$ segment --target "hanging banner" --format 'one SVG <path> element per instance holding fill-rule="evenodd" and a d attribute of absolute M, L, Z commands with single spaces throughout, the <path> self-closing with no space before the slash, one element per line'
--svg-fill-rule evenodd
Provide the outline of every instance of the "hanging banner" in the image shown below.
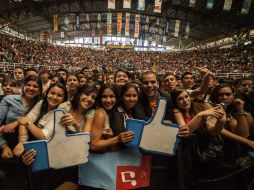
<path fill-rule="evenodd" d="M 131 9 L 131 0 L 123 0 L 123 8 L 126 9 Z"/>
<path fill-rule="evenodd" d="M 69 18 L 68 14 L 65 14 L 64 17 L 64 24 L 67 30 L 68 30 L 69 26 Z"/>
<path fill-rule="evenodd" d="M 163 36 L 163 41 L 165 44 L 166 40 L 166 36 Z"/>
<path fill-rule="evenodd" d="M 158 46 L 160 41 L 159 35 L 156 35 L 156 46 Z"/>
<path fill-rule="evenodd" d="M 99 33 L 100 45 L 101 49 L 102 48 L 102 44 L 103 36 L 103 32 L 101 30 Z"/>
<path fill-rule="evenodd" d="M 141 35 L 142 44 L 145 40 L 145 32 L 143 31 Z"/>
<path fill-rule="evenodd" d="M 195 7 L 195 4 L 196 0 L 190 0 L 189 5 L 191 7 Z"/>
<path fill-rule="evenodd" d="M 98 14 L 97 17 L 98 15 L 97 21 L 98 19 L 97 24 L 97 28 L 100 29 L 101 29 L 101 14 L 99 12 Z"/>
<path fill-rule="evenodd" d="M 64 38 L 64 32 L 61 32 L 60 34 L 60 38 Z"/>
<path fill-rule="evenodd" d="M 107 36 L 111 36 L 112 34 L 112 13 L 107 13 Z"/>
<path fill-rule="evenodd" d="M 168 36 L 169 32 L 169 22 L 167 20 L 165 32 Z"/>
<path fill-rule="evenodd" d="M 144 30 L 141 35 L 142 45 L 143 46 L 144 46 L 145 40 L 145 35 L 146 37 Z"/>
<path fill-rule="evenodd" d="M 80 17 L 79 13 L 76 13 L 75 18 L 76 22 L 75 27 L 76 30 L 80 30 Z"/>
<path fill-rule="evenodd" d="M 117 36 L 121 36 L 122 26 L 122 13 L 117 13 Z"/>
<path fill-rule="evenodd" d="M 108 9 L 115 9 L 115 0 L 108 0 Z"/>
<path fill-rule="evenodd" d="M 207 4 L 206 8 L 208 9 L 212 9 L 213 8 L 214 0 L 207 0 Z"/>
<path fill-rule="evenodd" d="M 140 15 L 138 14 L 135 15 L 135 20 L 134 33 L 134 37 L 137 38 L 139 37 L 139 33 L 140 19 Z"/>
<path fill-rule="evenodd" d="M 180 26 L 180 20 L 176 20 L 175 22 L 175 26 L 174 37 L 178 37 Z"/>
<path fill-rule="evenodd" d="M 56 14 L 53 15 L 54 19 L 54 32 L 58 32 L 58 15 Z"/>
<path fill-rule="evenodd" d="M 130 13 L 126 13 L 125 27 L 125 36 L 129 36 L 129 32 L 130 22 Z"/>
<path fill-rule="evenodd" d="M 189 38 L 189 34 L 190 30 L 189 22 L 188 21 L 185 29 L 185 38 L 188 39 Z"/>
<path fill-rule="evenodd" d="M 249 12 L 250 7 L 252 2 L 252 0 L 244 0 L 243 6 L 241 10 L 241 14 L 248 14 Z"/>
<path fill-rule="evenodd" d="M 149 16 L 146 16 L 146 22 L 145 27 L 145 31 L 149 31 Z"/>
<path fill-rule="evenodd" d="M 145 0 L 138 0 L 138 5 L 137 10 L 145 10 Z"/>
<path fill-rule="evenodd" d="M 94 28 L 92 31 L 92 44 L 94 45 L 95 32 Z"/>
<path fill-rule="evenodd" d="M 232 4 L 232 0 L 225 0 L 223 10 L 226 11 L 230 11 L 231 9 Z"/>
<path fill-rule="evenodd" d="M 90 29 L 90 19 L 89 14 L 86 14 L 86 16 L 85 25 L 86 29 Z"/>
<path fill-rule="evenodd" d="M 156 25 L 159 26 L 159 23 L 160 19 L 158 17 L 156 20 Z"/>
<path fill-rule="evenodd" d="M 162 0 L 155 0 L 154 12 L 157 13 L 161 13 L 161 10 Z"/>

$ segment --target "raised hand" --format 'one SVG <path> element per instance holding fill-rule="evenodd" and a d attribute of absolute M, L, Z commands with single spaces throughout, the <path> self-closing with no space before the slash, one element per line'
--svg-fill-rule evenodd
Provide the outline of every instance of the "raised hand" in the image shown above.
<path fill-rule="evenodd" d="M 203 111 L 197 114 L 202 117 L 204 117 L 213 116 L 217 118 L 217 119 L 221 119 L 225 114 L 225 112 L 221 106 L 216 106 L 216 107 Z"/>
<path fill-rule="evenodd" d="M 235 108 L 237 112 L 243 112 L 244 110 L 244 101 L 243 101 L 240 99 L 234 99 L 233 102 L 234 108 Z"/>

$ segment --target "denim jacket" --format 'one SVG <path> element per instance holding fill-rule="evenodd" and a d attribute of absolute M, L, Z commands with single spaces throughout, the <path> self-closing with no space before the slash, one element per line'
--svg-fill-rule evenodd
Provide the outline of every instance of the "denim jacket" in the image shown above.
<path fill-rule="evenodd" d="M 23 105 L 21 100 L 22 96 L 23 95 L 6 95 L 8 96 L 4 97 L 0 103 L 0 126 L 6 124 L 8 124 L 14 121 L 25 115 L 26 111 L 26 110 Z M 4 144 L 6 143 L 2 133 L 0 133 L 0 147 Z"/>

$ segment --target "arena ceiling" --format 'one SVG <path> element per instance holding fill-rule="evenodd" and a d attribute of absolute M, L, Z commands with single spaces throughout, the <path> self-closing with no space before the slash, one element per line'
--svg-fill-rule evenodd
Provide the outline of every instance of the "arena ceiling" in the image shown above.
<path fill-rule="evenodd" d="M 213 9 L 206 9 L 207 0 L 196 0 L 195 7 L 189 7 L 189 0 L 163 0 L 161 13 L 154 13 L 153 9 L 154 5 L 154 0 L 146 0 L 146 6 L 145 11 L 137 11 L 137 0 L 132 0 L 132 9 L 123 9 L 123 0 L 116 0 L 116 10 L 111 10 L 113 21 L 112 20 L 113 33 L 116 32 L 116 16 L 117 12 L 128 12 L 132 14 L 130 24 L 130 35 L 133 35 L 135 18 L 134 14 L 141 14 L 140 26 L 142 30 L 146 23 L 146 16 L 149 16 L 149 29 L 146 33 L 146 38 L 153 39 L 157 36 L 163 36 L 166 28 L 167 22 L 169 22 L 169 34 L 167 34 L 167 45 L 179 45 L 179 38 L 187 46 L 195 46 L 224 37 L 234 34 L 240 35 L 253 27 L 254 21 L 254 3 L 252 3 L 249 13 L 245 15 L 241 14 L 241 10 L 244 0 L 233 0 L 231 11 L 223 11 L 224 0 L 214 0 L 214 5 Z M 107 0 L 0 0 L 0 23 L 2 26 L 7 24 L 9 27 L 14 29 L 33 38 L 38 38 L 43 31 L 47 31 L 52 37 L 52 39 L 60 39 L 60 33 L 53 33 L 53 14 L 59 14 L 59 31 L 65 31 L 65 39 L 72 38 L 76 36 L 91 36 L 91 29 L 94 28 L 98 37 L 98 31 L 96 28 L 98 20 L 97 14 L 101 12 L 102 28 L 105 35 L 106 31 L 106 19 L 108 10 L 107 7 Z M 77 31 L 73 29 L 75 21 L 75 13 L 80 13 L 81 30 Z M 173 36 L 176 18 L 181 21 L 179 35 L 178 39 Z M 68 13 L 70 16 L 70 27 L 67 29 L 64 24 L 64 15 Z M 190 22 L 190 35 L 188 39 L 184 38 L 186 23 Z M 89 14 L 89 22 L 86 21 L 86 14 Z M 155 23 L 159 17 L 159 25 Z M 123 17 L 123 23 L 126 21 Z M 90 27 L 86 27 L 88 23 Z"/>

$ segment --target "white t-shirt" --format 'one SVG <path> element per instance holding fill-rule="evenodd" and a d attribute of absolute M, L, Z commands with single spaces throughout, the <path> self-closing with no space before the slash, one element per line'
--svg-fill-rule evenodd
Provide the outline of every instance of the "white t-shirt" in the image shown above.
<path fill-rule="evenodd" d="M 43 133 L 47 140 L 51 139 L 52 135 L 53 137 L 54 125 L 54 110 L 51 110 L 40 119 L 37 125 L 40 129 L 41 128 Z M 34 123 L 37 119 L 40 113 L 40 111 L 42 104 L 42 100 L 38 102 L 34 107 L 27 115 L 28 119 L 29 117 L 30 122 Z"/>

